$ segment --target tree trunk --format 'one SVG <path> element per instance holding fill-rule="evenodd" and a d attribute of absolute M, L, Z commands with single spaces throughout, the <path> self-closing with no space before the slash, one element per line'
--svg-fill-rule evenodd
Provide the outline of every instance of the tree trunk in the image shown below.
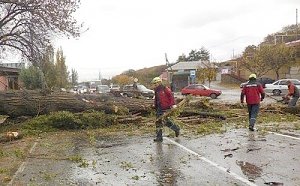
<path fill-rule="evenodd" d="M 127 108 L 129 112 L 135 113 L 148 114 L 152 111 L 151 106 L 153 104 L 153 100 L 148 100 L 136 99 L 120 97 L 115 97 L 112 95 L 82 95 L 70 93 L 60 92 L 55 92 L 47 93 L 35 91 L 16 91 L 12 92 L 0 92 L 0 115 L 7 115 L 13 118 L 21 116 L 35 116 L 43 114 L 47 114 L 51 112 L 60 111 L 69 111 L 74 113 L 92 109 L 100 111 L 100 110 L 104 111 L 109 114 L 118 112 L 122 108 Z"/>

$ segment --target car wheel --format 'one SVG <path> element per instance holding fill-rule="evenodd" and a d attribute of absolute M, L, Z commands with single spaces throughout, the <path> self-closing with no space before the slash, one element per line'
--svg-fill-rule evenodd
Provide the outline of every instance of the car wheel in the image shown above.
<path fill-rule="evenodd" d="M 212 94 L 209 96 L 213 99 L 216 99 L 217 97 L 217 95 L 213 93 L 214 94 Z"/>
<path fill-rule="evenodd" d="M 276 89 L 277 90 L 273 90 L 273 95 L 278 96 L 280 96 L 281 92 L 280 90 Z"/>

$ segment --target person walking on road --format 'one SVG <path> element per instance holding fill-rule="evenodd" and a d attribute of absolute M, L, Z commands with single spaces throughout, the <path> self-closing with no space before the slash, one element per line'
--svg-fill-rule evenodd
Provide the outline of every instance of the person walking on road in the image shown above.
<path fill-rule="evenodd" d="M 169 117 L 158 119 L 163 114 L 170 109 L 176 108 L 177 107 L 175 103 L 174 97 L 171 90 L 167 87 L 162 84 L 162 80 L 158 77 L 155 77 L 151 82 L 154 88 L 155 93 L 154 106 L 156 110 L 156 115 L 157 119 L 156 124 L 156 138 L 153 140 L 156 142 L 161 142 L 163 141 L 162 132 L 163 126 L 164 124 L 175 132 L 175 136 L 178 137 L 180 132 L 180 130 L 179 126 L 174 123 Z"/>
<path fill-rule="evenodd" d="M 248 82 L 243 88 L 241 92 L 240 100 L 243 105 L 244 101 L 244 97 L 246 97 L 246 101 L 249 115 L 249 130 L 251 131 L 255 131 L 254 124 L 255 126 L 257 116 L 259 111 L 260 103 L 265 98 L 265 94 L 262 85 L 256 81 L 256 76 L 255 74 L 251 74 L 249 77 L 249 81 Z"/>
<path fill-rule="evenodd" d="M 288 99 L 288 100 L 290 99 L 289 103 L 288 104 L 288 108 L 295 107 L 300 95 L 299 90 L 290 80 L 287 81 L 288 85 L 288 92 L 284 97 Z M 291 99 L 289 98 L 292 97 Z"/>

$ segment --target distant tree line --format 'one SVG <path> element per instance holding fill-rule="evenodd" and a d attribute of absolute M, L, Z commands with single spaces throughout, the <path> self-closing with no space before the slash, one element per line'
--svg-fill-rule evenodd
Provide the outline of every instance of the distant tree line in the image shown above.
<path fill-rule="evenodd" d="M 21 70 L 20 77 L 26 89 L 42 89 L 49 88 L 47 89 L 61 88 L 65 88 L 73 86 L 78 83 L 78 74 L 75 69 L 72 69 L 70 76 L 66 64 L 66 59 L 61 48 L 57 50 L 54 55 L 54 50 L 52 46 L 48 46 L 46 52 L 43 56 L 39 66 L 30 65 L 29 67 Z"/>

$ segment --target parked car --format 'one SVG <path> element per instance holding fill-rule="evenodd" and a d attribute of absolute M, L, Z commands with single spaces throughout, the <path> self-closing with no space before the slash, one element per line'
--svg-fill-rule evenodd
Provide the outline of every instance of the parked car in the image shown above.
<path fill-rule="evenodd" d="M 111 92 L 110 91 L 109 86 L 107 85 L 98 85 L 97 88 L 97 93 L 103 94 Z"/>
<path fill-rule="evenodd" d="M 212 97 L 210 98 L 215 99 L 223 93 L 219 90 L 210 89 L 210 88 L 204 85 L 200 84 L 193 84 L 188 86 L 187 86 L 182 89 L 181 92 L 182 95 L 188 95 L 201 96 Z"/>
<path fill-rule="evenodd" d="M 282 94 L 286 94 L 288 91 L 287 81 L 289 80 L 293 83 L 300 89 L 300 81 L 297 79 L 281 79 L 279 80 L 278 80 L 271 84 L 266 84 L 265 87 L 265 92 L 268 93 L 273 93 L 273 95 L 278 96 Z"/>
<path fill-rule="evenodd" d="M 259 82 L 263 87 L 264 88 L 265 88 L 265 84 L 270 84 L 274 82 L 275 80 L 272 79 L 267 77 L 259 77 L 261 78 L 257 78 L 257 82 Z M 245 84 L 246 85 L 249 81 L 245 82 L 240 84 L 240 88 L 243 88 Z"/>
<path fill-rule="evenodd" d="M 88 91 L 88 90 L 87 86 L 81 85 L 79 87 L 78 85 L 77 92 L 80 94 L 87 93 Z"/>
<path fill-rule="evenodd" d="M 140 95 L 145 97 L 151 99 L 154 97 L 154 91 L 145 87 L 145 86 L 141 84 L 137 84 L 137 89 L 134 88 L 133 84 L 129 84 L 131 85 L 125 85 L 122 90 L 121 93 L 123 96 L 130 97 L 138 97 Z"/>
<path fill-rule="evenodd" d="M 111 85 L 110 87 L 110 91 L 119 91 L 120 90 L 120 86 L 118 85 Z"/>
<path fill-rule="evenodd" d="M 97 85 L 95 84 L 91 84 L 89 88 L 89 93 L 96 93 L 97 89 Z"/>

